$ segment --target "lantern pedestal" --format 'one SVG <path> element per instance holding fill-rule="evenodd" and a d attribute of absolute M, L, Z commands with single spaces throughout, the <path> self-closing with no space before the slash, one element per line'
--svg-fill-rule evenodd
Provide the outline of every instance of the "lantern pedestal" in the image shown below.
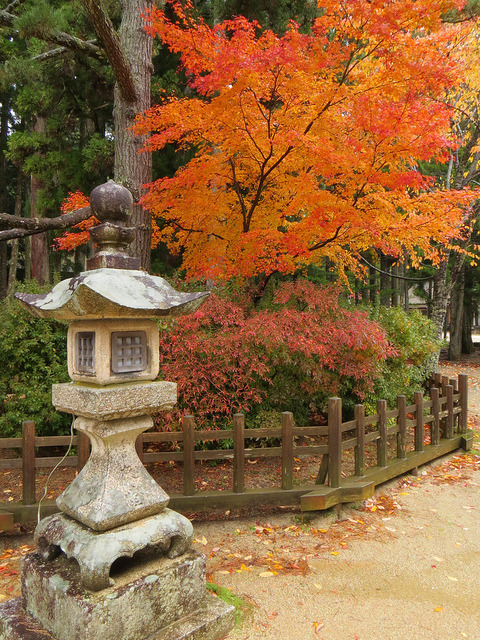
<path fill-rule="evenodd" d="M 88 462 L 72 483 L 57 499 L 57 504 L 61 511 L 95 531 L 104 531 L 160 513 L 168 504 L 169 497 L 150 475 L 138 457 L 135 447 L 136 438 L 144 431 L 153 426 L 153 419 L 148 415 L 160 407 L 173 407 L 176 401 L 176 384 L 161 381 L 111 385 L 107 387 L 94 387 L 79 383 L 54 384 L 52 399 L 56 408 L 80 416 L 75 421 L 74 427 L 89 437 L 92 448 Z"/>
<path fill-rule="evenodd" d="M 75 419 L 75 428 L 89 437 L 92 447 L 90 456 L 85 466 L 77 477 L 57 499 L 57 504 L 61 511 L 95 531 L 106 531 L 160 512 L 168 505 L 169 497 L 147 471 L 137 455 L 135 444 L 137 436 L 153 425 L 153 420 L 147 416 L 120 420 L 98 421 L 82 418 Z"/>

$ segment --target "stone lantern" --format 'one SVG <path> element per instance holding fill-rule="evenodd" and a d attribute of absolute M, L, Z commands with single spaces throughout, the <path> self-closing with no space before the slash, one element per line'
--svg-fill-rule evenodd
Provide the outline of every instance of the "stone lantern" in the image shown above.
<path fill-rule="evenodd" d="M 148 473 L 135 452 L 137 436 L 153 425 L 152 414 L 173 407 L 176 401 L 176 383 L 156 380 L 159 368 L 159 333 L 155 318 L 190 313 L 201 305 L 209 293 L 180 293 L 164 280 L 139 270 L 138 260 L 127 255 L 126 248 L 134 236 L 134 229 L 127 226 L 133 203 L 130 191 L 110 181 L 91 192 L 91 209 L 101 223 L 90 231 L 98 250 L 87 263 L 87 272 L 58 284 L 46 295 L 16 294 L 34 315 L 70 321 L 67 340 L 68 370 L 72 382 L 52 385 L 52 401 L 57 409 L 74 415 L 74 427 L 88 436 L 92 447 L 88 463 L 56 501 L 61 512 L 40 521 L 35 532 L 37 553 L 26 556 L 22 570 L 22 598 L 0 606 L 0 640 L 25 639 L 25 624 L 30 640 L 51 637 L 55 640 L 175 640 L 179 639 L 214 640 L 224 637 L 233 625 L 233 609 L 205 590 L 205 557 L 191 550 L 193 530 L 190 520 L 168 508 L 169 497 Z M 112 564 L 122 557 L 134 557 L 127 570 L 111 577 Z"/>

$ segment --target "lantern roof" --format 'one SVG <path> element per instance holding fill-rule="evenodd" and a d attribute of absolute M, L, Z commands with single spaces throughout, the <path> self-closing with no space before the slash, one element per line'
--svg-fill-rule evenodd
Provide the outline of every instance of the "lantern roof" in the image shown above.
<path fill-rule="evenodd" d="M 102 268 L 89 271 L 85 271 L 70 279 L 63 280 L 47 294 L 35 294 L 17 293 L 16 297 L 24 303 L 32 314 L 42 317 L 68 321 L 82 319 L 117 318 L 138 318 L 176 316 L 193 312 L 204 302 L 209 292 L 186 293 L 177 291 L 164 279 L 139 270 Z"/>

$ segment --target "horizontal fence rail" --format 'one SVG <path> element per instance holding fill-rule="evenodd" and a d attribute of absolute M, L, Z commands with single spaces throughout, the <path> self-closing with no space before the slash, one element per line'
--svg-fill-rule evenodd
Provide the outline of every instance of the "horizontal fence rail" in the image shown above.
<path fill-rule="evenodd" d="M 376 414 L 367 416 L 363 405 L 356 405 L 353 420 L 342 422 L 342 399 L 329 398 L 328 424 L 303 427 L 295 426 L 292 412 L 283 412 L 281 428 L 246 428 L 243 414 L 235 414 L 231 430 L 197 430 L 193 416 L 184 416 L 181 432 L 149 432 L 141 435 L 136 442 L 138 456 L 145 463 L 180 461 L 183 466 L 183 494 L 171 494 L 171 507 L 179 509 L 195 509 L 210 506 L 231 507 L 252 504 L 300 504 L 303 511 L 325 509 L 339 503 L 366 499 L 372 495 L 376 486 L 458 448 L 470 449 L 473 435 L 467 428 L 468 376 L 461 373 L 457 381 L 435 373 L 429 384 L 429 399 L 416 392 L 413 405 L 407 405 L 405 396 L 398 396 L 396 409 L 388 409 L 385 399 L 377 401 Z M 4 514 L 12 514 L 16 521 L 25 522 L 36 517 L 36 494 L 35 469 L 53 467 L 61 461 L 61 456 L 41 457 L 36 455 L 38 448 L 68 446 L 70 436 L 41 437 L 35 436 L 35 423 L 30 421 L 23 423 L 22 438 L 0 438 L 0 449 L 16 449 L 22 453 L 19 458 L 0 458 L 0 469 L 20 468 L 22 477 L 22 503 L 0 503 L 0 531 L 4 522 L 10 522 Z M 222 491 L 198 491 L 195 482 L 196 462 L 206 460 L 231 460 L 233 469 L 233 482 L 230 489 Z M 281 461 L 281 472 L 277 486 L 258 489 L 246 489 L 245 460 L 277 456 Z M 322 456 L 314 484 L 296 486 L 294 480 L 294 460 L 305 456 Z M 79 472 L 88 460 L 90 445 L 88 438 L 80 433 L 72 438 L 78 455 L 68 456 L 61 466 L 74 466 Z M 152 443 L 176 443 L 183 450 L 151 452 L 143 450 Z M 221 442 L 227 440 L 233 441 L 233 448 L 200 449 L 195 445 L 200 442 Z M 262 447 L 247 446 L 248 441 L 272 438 L 281 443 Z M 53 501 L 46 501 L 45 514 L 58 510 Z M 354 472 L 347 475 L 346 456 L 349 456 L 349 469 Z M 301 447 L 295 443 L 300 437 L 303 441 Z M 305 444 L 306 436 L 314 444 Z"/>

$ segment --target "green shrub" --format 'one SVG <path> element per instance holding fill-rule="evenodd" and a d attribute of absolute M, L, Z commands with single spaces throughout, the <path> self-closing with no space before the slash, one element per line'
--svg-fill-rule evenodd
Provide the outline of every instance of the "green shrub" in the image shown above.
<path fill-rule="evenodd" d="M 66 324 L 34 317 L 14 297 L 8 297 L 0 307 L 0 437 L 15 437 L 21 435 L 22 422 L 26 420 L 35 420 L 37 435 L 55 435 L 68 433 L 72 416 L 56 411 L 51 402 L 51 387 L 53 383 L 68 381 L 66 353 Z M 42 290 L 36 285 L 29 284 L 28 288 L 30 292 L 38 293 Z"/>
<path fill-rule="evenodd" d="M 441 346 L 441 342 L 436 339 L 436 331 L 432 322 L 425 316 L 416 310 L 408 314 L 400 307 L 387 308 L 379 307 L 372 310 L 371 317 L 383 327 L 394 350 L 394 354 L 388 357 L 382 364 L 382 374 L 377 380 L 374 387 L 374 397 L 386 399 L 390 406 L 395 406 L 397 395 L 406 395 L 409 402 L 413 400 L 414 392 L 420 390 L 429 376 L 428 363 L 432 355 L 436 353 Z"/>

